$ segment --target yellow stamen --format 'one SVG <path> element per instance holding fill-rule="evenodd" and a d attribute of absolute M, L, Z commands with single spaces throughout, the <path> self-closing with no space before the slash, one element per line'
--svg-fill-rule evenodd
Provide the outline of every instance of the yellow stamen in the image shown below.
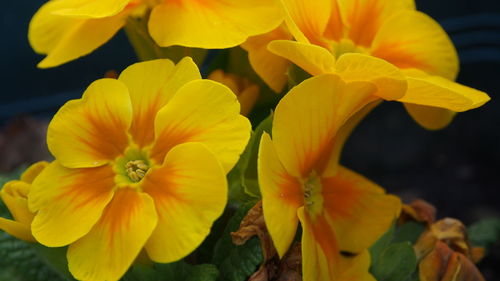
<path fill-rule="evenodd" d="M 128 176 L 131 180 L 135 182 L 139 182 L 145 175 L 149 167 L 143 160 L 132 160 L 134 161 L 129 161 L 125 166 Z"/>

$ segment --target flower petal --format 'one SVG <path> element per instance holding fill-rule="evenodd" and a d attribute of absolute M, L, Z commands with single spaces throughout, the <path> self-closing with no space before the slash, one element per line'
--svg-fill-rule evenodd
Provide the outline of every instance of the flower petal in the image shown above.
<path fill-rule="evenodd" d="M 283 20 L 280 8 L 276 1 L 262 0 L 249 0 L 229 1 L 223 0 L 201 1 L 193 1 L 180 0 L 176 1 L 166 1 L 152 9 L 148 25 L 151 36 L 161 46 L 181 45 L 189 47 L 208 48 L 227 48 L 236 46 L 244 42 L 248 37 L 269 32 L 278 26 Z"/>
<path fill-rule="evenodd" d="M 302 236 L 302 261 L 303 281 L 330 280 L 337 280 L 341 273 L 340 262 L 340 253 L 335 233 L 331 226 L 324 217 L 318 216 L 313 219 L 309 215 L 302 206 L 297 213 L 303 229 Z"/>
<path fill-rule="evenodd" d="M 120 188 L 115 194 L 113 198 L 103 213 L 101 218 L 87 235 L 69 246 L 67 254 L 69 270 L 76 279 L 93 281 L 106 280 L 119 280 L 125 273 L 138 255 L 157 224 L 157 216 L 154 203 L 150 196 L 131 188 Z"/>
<path fill-rule="evenodd" d="M 418 124 L 426 129 L 431 130 L 437 130 L 442 129 L 449 125 L 456 115 L 456 112 L 451 111 L 447 109 L 433 107 L 407 103 L 404 103 L 404 107 L 410 115 Z"/>
<path fill-rule="evenodd" d="M 28 201 L 29 208 L 33 212 L 38 212 L 33 221 L 32 226 L 32 233 L 40 243 L 50 247 L 58 247 L 67 245 L 87 234 L 100 217 L 104 209 L 113 196 L 114 178 L 114 173 L 111 167 L 107 165 L 102 167 L 81 169 L 68 169 L 60 165 L 57 160 L 48 165 L 34 181 L 29 194 Z"/>
<path fill-rule="evenodd" d="M 154 199 L 159 220 L 157 226 L 146 245 L 146 249 L 150 258 L 154 261 L 163 263 L 176 261 L 184 257 L 198 247 L 208 234 L 213 223 L 222 213 L 225 207 L 227 199 L 227 183 L 224 171 L 213 153 L 200 143 L 186 143 L 174 147 L 166 156 L 162 166 L 149 172 L 143 180 L 142 188 Z"/>
<path fill-rule="evenodd" d="M 198 68 L 191 58 L 186 57 L 175 66 L 172 61 L 164 59 L 142 62 L 134 64 L 126 68 L 120 75 L 118 80 L 124 83 L 128 88 L 133 109 L 133 117 L 130 132 L 136 144 L 143 147 L 151 143 L 154 139 L 154 121 L 157 114 L 160 109 L 167 104 L 181 86 L 190 81 L 201 78 Z"/>
<path fill-rule="evenodd" d="M 390 16 L 400 11 L 409 10 L 415 10 L 415 4 L 414 0 L 336 0 L 338 1 L 342 16 L 348 31 L 347 34 L 350 39 L 357 45 L 369 47 L 373 39 L 376 35 L 380 28 Z"/>
<path fill-rule="evenodd" d="M 332 149 L 334 138 L 338 130 L 351 115 L 376 98 L 372 94 L 377 90 L 370 82 L 352 82 L 347 84 L 336 75 L 330 74 L 324 74 L 306 80 L 291 90 L 280 102 L 276 108 L 274 117 L 272 133 L 273 139 L 278 156 L 286 170 L 290 175 L 301 178 L 307 178 L 313 169 L 321 174 Z"/>
<path fill-rule="evenodd" d="M 35 238 L 32 236 L 30 226 L 29 224 L 24 224 L 17 221 L 7 219 L 0 217 L 0 230 L 4 231 L 9 234 L 17 238 L 27 242 L 36 242 Z"/>
<path fill-rule="evenodd" d="M 155 122 L 155 142 L 151 152 L 152 157 L 157 163 L 161 163 L 168 151 L 176 145 L 186 142 L 202 142 L 215 154 L 227 172 L 234 166 L 247 143 L 250 135 L 251 126 L 248 119 L 239 114 L 240 108 L 236 95 L 227 87 L 217 82 L 206 80 L 196 80 L 187 83 L 181 87 L 169 103 L 158 112 Z"/>
<path fill-rule="evenodd" d="M 29 211 L 28 206 L 27 197 L 31 186 L 27 183 L 22 181 L 13 180 L 6 183 L 0 192 L 1 199 L 7 207 L 13 218 L 17 221 L 21 223 L 29 226 L 35 214 Z"/>
<path fill-rule="evenodd" d="M 114 79 L 101 79 L 92 83 L 86 90 L 81 99 L 69 101 L 59 109 L 49 125 L 47 135 L 47 141 L 49 149 L 61 165 L 70 168 L 95 167 L 107 163 L 123 153 L 129 142 L 127 131 L 130 126 L 132 114 L 132 108 L 128 91 L 124 84 Z"/>
<path fill-rule="evenodd" d="M 39 175 L 42 170 L 50 164 L 46 161 L 40 161 L 33 164 L 25 170 L 22 174 L 20 178 L 20 180 L 25 182 L 31 184 L 35 178 Z"/>
<path fill-rule="evenodd" d="M 370 246 L 388 230 L 391 224 L 399 214 L 401 207 L 401 202 L 397 197 L 385 194 L 382 188 L 360 175 L 344 167 L 339 166 L 337 176 L 322 179 L 323 189 L 324 205 L 325 211 L 328 215 L 328 219 L 335 229 L 341 250 L 353 253 L 359 253 Z"/>
<path fill-rule="evenodd" d="M 428 74 L 441 76 L 451 80 L 455 80 L 459 67 L 458 56 L 453 44 L 446 33 L 438 23 L 428 16 L 420 12 L 414 11 L 406 11 L 398 13 L 391 17 L 382 25 L 373 42 L 371 55 L 384 59 L 402 69 L 415 68 L 427 72 Z"/>
<path fill-rule="evenodd" d="M 338 280 L 347 281 L 377 281 L 369 272 L 369 268 L 371 263 L 371 258 L 368 250 L 365 250 L 359 254 L 353 257 L 346 257 L 342 256 L 340 260 L 341 264 L 342 271 L 341 275 L 342 277 Z"/>
<path fill-rule="evenodd" d="M 65 7 L 65 1 L 49 1 L 37 11 L 30 23 L 28 35 L 30 43 L 34 50 L 38 53 L 48 55 L 37 66 L 43 68 L 54 67 L 78 58 L 90 53 L 108 41 L 125 23 L 126 14 L 119 14 L 115 16 L 99 19 L 90 19 L 72 18 L 54 14 L 54 12 Z"/>
<path fill-rule="evenodd" d="M 421 76 L 408 76 L 408 89 L 405 95 L 397 101 L 407 103 L 442 108 L 457 112 L 461 112 L 476 108 L 481 106 L 490 100 L 490 97 L 485 93 L 463 85 L 459 84 L 438 76 L 423 75 Z"/>
<path fill-rule="evenodd" d="M 336 63 L 336 71 L 342 78 L 345 82 L 354 81 L 369 81 L 376 85 L 378 91 L 374 94 L 386 100 L 394 100 L 403 97 L 407 89 L 407 83 L 404 75 L 398 68 L 383 60 L 367 55 L 355 53 L 348 53 L 339 57 Z"/>
<path fill-rule="evenodd" d="M 259 147 L 258 164 L 259 185 L 262 196 L 263 210 L 266 226 L 269 232 L 279 255 L 282 258 L 289 248 L 292 241 L 296 234 L 298 222 L 297 211 L 299 207 L 303 205 L 303 192 L 300 183 L 297 179 L 289 175 L 281 164 L 269 135 L 264 132 L 261 138 Z"/>
<path fill-rule="evenodd" d="M 268 43 L 274 40 L 288 40 L 292 39 L 290 34 L 283 25 L 268 33 L 248 38 L 247 41 L 242 44 L 241 47 L 248 51 L 248 56 L 251 66 L 269 87 L 275 92 L 280 93 L 286 84 L 288 78 L 286 74 L 290 63 L 285 59 L 270 52 L 267 48 Z"/>
<path fill-rule="evenodd" d="M 331 9 L 331 0 L 317 0 L 313 1 L 301 0 L 281 0 L 285 6 L 285 10 L 291 19 L 302 34 L 295 33 L 293 26 L 290 30 L 297 40 L 301 41 L 302 35 L 303 34 L 308 40 L 303 43 L 311 43 L 316 44 L 320 43 L 321 38 L 326 28 L 329 21 Z"/>
<path fill-rule="evenodd" d="M 287 40 L 275 40 L 268 44 L 269 51 L 292 62 L 303 69 L 307 72 L 313 75 L 317 75 L 334 72 L 335 62 L 335 57 L 326 49 L 322 47 L 306 43 L 298 42 Z"/>
<path fill-rule="evenodd" d="M 80 18 L 100 18 L 112 16 L 116 15 L 120 12 L 128 5 L 131 0 L 58 0 L 64 2 L 65 8 L 55 11 L 54 14 L 59 15 Z"/>
<path fill-rule="evenodd" d="M 329 21 L 324 32 L 323 36 L 329 40 L 340 42 L 339 41 L 341 40 L 344 35 L 344 26 L 342 18 L 338 1 L 331 1 L 331 7 Z"/>

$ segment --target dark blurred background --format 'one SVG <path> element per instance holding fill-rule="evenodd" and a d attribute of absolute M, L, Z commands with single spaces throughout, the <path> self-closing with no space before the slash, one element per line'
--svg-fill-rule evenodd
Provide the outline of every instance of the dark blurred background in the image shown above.
<path fill-rule="evenodd" d="M 345 165 L 367 176 L 407 201 L 417 198 L 422 198 L 438 207 L 438 217 L 455 217 L 468 224 L 487 217 L 500 217 L 500 161 L 500 102 L 496 97 L 500 89 L 500 0 L 416 0 L 418 9 L 438 20 L 449 34 L 458 49 L 461 60 L 461 69 L 458 82 L 490 93 L 492 100 L 481 108 L 458 115 L 450 126 L 440 131 L 426 131 L 415 124 L 398 103 L 386 103 L 379 107 L 363 121 L 346 145 L 343 160 Z M 103 76 L 109 70 L 120 71 L 137 60 L 122 31 L 111 41 L 90 55 L 57 68 L 45 70 L 37 69 L 36 65 L 42 58 L 31 50 L 27 40 L 28 25 L 31 17 L 45 1 L 41 0 L 26 1 L 5 1 L 0 12 L 0 31 L 2 35 L 0 72 L 1 76 L 0 107 L 0 173 L 48 156 L 44 142 L 44 132 L 48 121 L 57 108 L 70 98 L 78 98 L 89 83 Z M 499 280 L 500 251 L 498 245 L 480 265 L 488 280 Z"/>

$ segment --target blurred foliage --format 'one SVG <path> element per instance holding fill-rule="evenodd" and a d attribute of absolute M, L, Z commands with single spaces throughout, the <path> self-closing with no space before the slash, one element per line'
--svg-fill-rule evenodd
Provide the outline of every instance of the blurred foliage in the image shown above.
<path fill-rule="evenodd" d="M 243 281 L 248 279 L 256 270 L 263 260 L 263 256 L 259 239 L 254 237 L 247 241 L 244 245 L 238 246 L 233 243 L 230 233 L 238 230 L 240 223 L 254 203 L 247 203 L 240 206 L 228 223 L 224 232 L 223 233 L 221 238 L 216 245 L 214 250 L 213 263 L 218 266 L 220 272 L 219 281 Z"/>
<path fill-rule="evenodd" d="M 489 219 L 484 219 L 477 222 L 471 225 L 468 229 L 468 233 L 470 241 L 473 246 L 485 247 L 486 249 L 495 243 L 500 241 L 500 219 L 496 218 L 487 218 Z"/>
<path fill-rule="evenodd" d="M 378 281 L 407 281 L 414 280 L 416 275 L 417 259 L 414 251 L 412 245 L 418 238 L 425 228 L 423 224 L 413 222 L 409 222 L 399 226 L 394 225 L 369 249 L 372 260 L 370 271 Z"/>

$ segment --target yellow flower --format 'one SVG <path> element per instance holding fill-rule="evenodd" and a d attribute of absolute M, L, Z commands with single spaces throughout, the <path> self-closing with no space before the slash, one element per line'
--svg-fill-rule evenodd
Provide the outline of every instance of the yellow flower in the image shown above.
<path fill-rule="evenodd" d="M 385 194 L 382 188 L 360 175 L 338 164 L 340 149 L 353 126 L 358 120 L 357 114 L 360 109 L 376 100 L 378 92 L 374 83 L 366 81 L 345 82 L 337 75 L 325 74 L 308 79 L 291 90 L 280 102 L 275 111 L 271 138 L 267 133 L 261 137 L 258 160 L 258 170 L 265 221 L 279 255 L 283 257 L 295 236 L 299 220 L 302 226 L 302 241 L 303 275 L 305 281 L 328 280 L 374 280 L 368 272 L 369 258 L 362 253 L 384 233 L 399 213 L 401 206 L 400 200 L 394 196 Z M 343 266 L 344 259 L 340 255 L 340 250 L 356 254 L 361 253 L 360 259 L 364 262 L 356 262 L 349 266 Z"/>
<path fill-rule="evenodd" d="M 251 127 L 249 121 L 239 114 L 239 105 L 235 95 L 226 87 L 216 82 L 201 79 L 197 67 L 190 58 L 186 58 L 176 65 L 168 60 L 157 60 L 134 64 L 123 71 L 118 79 L 100 79 L 91 84 L 80 99 L 67 102 L 55 115 L 48 128 L 48 147 L 56 159 L 34 181 L 28 200 L 30 210 L 37 213 L 32 224 L 32 234 L 40 243 L 50 247 L 69 246 L 67 255 L 70 272 L 79 280 L 119 280 L 144 247 L 151 260 L 164 263 L 179 260 L 195 249 L 209 233 L 212 223 L 223 211 L 227 198 L 226 173 L 235 165 L 249 138 Z"/>
<path fill-rule="evenodd" d="M 284 23 L 272 31 L 264 34 L 251 37 L 240 46 L 248 52 L 248 58 L 251 65 L 254 70 L 273 91 L 280 93 L 288 81 L 287 72 L 290 65 L 290 62 L 273 54 L 267 49 L 267 45 L 272 41 L 277 40 L 291 40 L 293 37 L 288 30 Z"/>
<path fill-rule="evenodd" d="M 175 45 L 203 48 L 225 48 L 237 46 L 242 43 L 250 36 L 265 33 L 277 27 L 283 20 L 282 12 L 276 0 L 240 0 L 236 1 L 216 0 L 51 0 L 40 8 L 31 21 L 28 36 L 31 45 L 36 52 L 48 56 L 37 65 L 44 68 L 57 66 L 90 53 L 108 41 L 119 30 L 124 26 L 128 17 L 143 17 L 151 10 L 148 25 L 149 32 L 158 45 L 165 47 Z"/>
<path fill-rule="evenodd" d="M 400 68 L 406 75 L 408 82 L 408 89 L 404 97 L 398 100 L 403 103 L 410 114 L 419 124 L 429 129 L 439 129 L 450 123 L 455 113 L 479 107 L 488 101 L 489 97 L 484 93 L 453 82 L 457 75 L 459 66 L 456 50 L 444 30 L 430 17 L 415 10 L 414 0 L 402 0 L 398 1 L 388 0 L 320 0 L 316 1 L 296 0 L 281 0 L 286 13 L 285 18 L 288 28 L 297 41 L 285 40 L 276 40 L 267 45 L 270 51 L 294 63 L 313 75 L 331 72 L 336 66 L 336 61 L 341 59 L 345 53 L 359 53 L 381 58 Z M 270 75 L 262 72 L 258 74 Z"/>
<path fill-rule="evenodd" d="M 251 82 L 247 79 L 234 74 L 228 73 L 224 73 L 224 70 L 217 69 L 211 73 L 208 77 L 208 79 L 219 82 L 225 85 L 231 89 L 236 95 L 241 106 L 241 114 L 246 116 L 250 113 L 254 106 L 259 96 L 259 87 Z"/>
<path fill-rule="evenodd" d="M 19 239 L 29 242 L 35 242 L 35 240 L 31 233 L 30 226 L 34 216 L 34 214 L 28 210 L 28 194 L 30 191 L 32 182 L 48 164 L 48 162 L 40 161 L 30 166 L 21 176 L 20 180 L 13 180 L 5 183 L 0 193 L 2 200 L 9 210 L 14 220 L 6 219 L 0 217 L 0 229 Z"/>

